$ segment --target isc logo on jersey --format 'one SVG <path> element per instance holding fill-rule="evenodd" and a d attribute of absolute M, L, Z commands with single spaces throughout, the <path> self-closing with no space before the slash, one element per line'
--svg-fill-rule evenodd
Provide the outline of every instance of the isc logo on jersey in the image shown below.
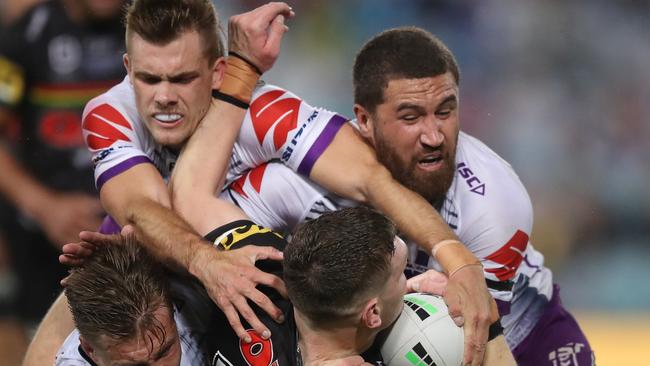
<path fill-rule="evenodd" d="M 392 327 L 381 349 L 381 353 L 385 363 L 392 366 L 456 366 L 462 364 L 464 348 L 464 336 L 463 329 L 455 325 L 442 298 L 431 294 L 416 293 L 404 296 L 404 305 L 401 315 Z"/>

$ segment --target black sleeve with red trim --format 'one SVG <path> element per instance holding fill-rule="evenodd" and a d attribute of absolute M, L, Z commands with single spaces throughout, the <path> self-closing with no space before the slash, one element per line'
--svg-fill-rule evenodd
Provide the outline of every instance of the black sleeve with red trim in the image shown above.
<path fill-rule="evenodd" d="M 227 366 L 232 365 L 271 366 L 295 365 L 297 344 L 296 331 L 291 304 L 273 289 L 261 285 L 259 289 L 268 296 L 274 304 L 282 310 L 285 316 L 285 320 L 282 324 L 278 324 L 264 311 L 249 301 L 251 307 L 260 320 L 268 327 L 272 334 L 271 339 L 265 340 L 255 333 L 247 322 L 242 318 L 242 322 L 253 340 L 250 344 L 242 343 L 229 325 L 225 315 L 221 312 L 216 316 L 214 328 L 218 330 L 217 342 L 211 356 L 211 365 Z M 204 238 L 214 243 L 221 250 L 235 250 L 248 245 L 265 246 L 272 246 L 282 251 L 286 245 L 286 241 L 281 235 L 247 220 L 239 220 L 220 227 L 207 234 Z M 261 270 L 282 277 L 282 264 L 276 261 L 257 261 L 256 266 Z"/>

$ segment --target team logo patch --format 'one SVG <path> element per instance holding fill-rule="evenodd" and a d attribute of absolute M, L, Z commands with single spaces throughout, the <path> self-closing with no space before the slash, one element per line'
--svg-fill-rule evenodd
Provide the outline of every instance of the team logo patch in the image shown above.
<path fill-rule="evenodd" d="M 261 145 L 269 131 L 273 128 L 273 140 L 276 151 L 283 145 L 290 131 L 296 128 L 298 116 L 301 100 L 296 98 L 280 98 L 287 93 L 283 90 L 273 90 L 261 95 L 252 102 L 249 109 L 256 136 Z"/>
<path fill-rule="evenodd" d="M 265 164 L 260 165 L 247 172 L 247 173 L 231 183 L 230 189 L 231 188 L 242 196 L 248 198 L 248 196 L 244 190 L 244 186 L 246 183 L 248 181 L 256 192 L 260 194 L 262 181 L 267 165 L 267 163 L 263 163 Z"/>
<path fill-rule="evenodd" d="M 493 269 L 489 268 L 484 269 L 487 272 L 492 273 L 498 277 L 501 281 L 512 279 L 515 275 L 517 269 L 523 260 L 529 237 L 526 233 L 520 230 L 519 229 L 507 243 L 498 250 L 485 258 L 501 265 L 501 267 Z"/>
<path fill-rule="evenodd" d="M 259 334 L 250 328 L 247 332 L 251 338 L 251 343 L 246 343 L 242 340 L 239 342 L 241 354 L 249 366 L 278 366 L 279 364 L 277 360 L 273 360 L 274 355 L 273 352 L 273 344 L 271 339 L 263 339 Z"/>
<path fill-rule="evenodd" d="M 132 130 L 130 125 L 120 112 L 108 104 L 101 104 L 88 113 L 83 122 L 83 127 L 88 133 L 86 140 L 87 145 L 94 150 L 104 149 L 109 147 L 118 140 L 129 142 L 131 141 L 124 133 L 120 131 L 120 127 Z"/>
<path fill-rule="evenodd" d="M 579 366 L 578 360 L 577 356 L 585 346 L 584 344 L 580 343 L 575 343 L 571 342 L 566 345 L 555 350 L 549 353 L 549 361 L 551 361 L 553 366 Z"/>
<path fill-rule="evenodd" d="M 280 235 L 267 228 L 254 224 L 247 224 L 232 229 L 219 236 L 214 242 L 215 246 L 221 249 L 226 250 L 230 250 L 233 245 L 251 236 L 261 234 L 268 233 L 272 233 L 281 238 L 283 238 Z"/>

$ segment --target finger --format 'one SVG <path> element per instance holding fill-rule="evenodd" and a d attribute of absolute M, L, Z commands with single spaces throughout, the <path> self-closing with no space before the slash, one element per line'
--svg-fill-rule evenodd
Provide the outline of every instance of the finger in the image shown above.
<path fill-rule="evenodd" d="M 252 279 L 257 283 L 270 287 L 276 290 L 279 294 L 285 298 L 288 298 L 288 293 L 284 281 L 279 277 L 275 275 L 271 274 L 259 270 L 255 274 Z"/>
<path fill-rule="evenodd" d="M 285 16 L 281 14 L 275 17 L 272 22 L 269 28 L 268 35 L 265 46 L 264 46 L 266 50 L 274 56 L 280 53 L 280 48 L 281 42 L 283 35 L 288 31 L 288 27 L 285 24 Z"/>
<path fill-rule="evenodd" d="M 92 255 L 92 254 L 99 248 L 91 243 L 85 242 L 79 242 L 77 243 L 70 243 L 63 245 L 62 249 L 62 253 L 76 256 L 81 257 L 88 257 Z"/>
<path fill-rule="evenodd" d="M 273 318 L 276 322 L 280 323 L 284 322 L 285 318 L 283 312 L 263 293 L 255 288 L 254 288 L 245 296 L 253 302 Z"/>
<path fill-rule="evenodd" d="M 267 339 L 271 338 L 271 333 L 269 329 L 262 323 L 249 305 L 244 297 L 240 297 L 239 299 L 234 301 L 234 305 L 239 313 L 249 324 L 262 338 Z"/>
<path fill-rule="evenodd" d="M 472 327 L 468 325 L 464 327 L 464 350 L 463 365 L 473 364 L 473 360 L 475 359 L 475 344 L 474 335 Z"/>
<path fill-rule="evenodd" d="M 286 17 L 291 17 L 292 9 L 287 3 L 281 2 L 271 2 L 259 8 L 255 11 L 254 18 L 262 24 L 270 24 L 277 16 L 281 14 Z"/>
<path fill-rule="evenodd" d="M 413 278 L 408 279 L 406 285 L 406 292 L 408 293 L 417 292 L 421 292 L 420 289 L 420 282 L 418 278 L 417 277 L 413 277 Z"/>
<path fill-rule="evenodd" d="M 418 291 L 421 292 L 429 293 L 433 294 L 440 295 L 444 294 L 446 289 L 447 283 L 446 279 L 425 277 L 417 283 Z"/>
<path fill-rule="evenodd" d="M 276 260 L 280 261 L 283 260 L 283 253 L 279 250 L 273 247 L 248 246 L 249 250 L 253 251 L 254 261 L 261 260 Z"/>
<path fill-rule="evenodd" d="M 87 242 L 97 245 L 103 245 L 110 244 L 112 240 L 111 239 L 112 235 L 108 235 L 97 232 L 91 231 L 81 231 L 78 235 L 81 240 Z"/>
<path fill-rule="evenodd" d="M 448 308 L 448 312 L 450 317 L 454 320 L 455 324 L 460 327 L 464 325 L 464 319 L 462 311 L 461 302 L 459 294 L 451 291 L 444 291 L 443 298 Z"/>
<path fill-rule="evenodd" d="M 230 326 L 240 339 L 249 344 L 252 340 L 250 336 L 241 323 L 240 319 L 239 314 L 233 305 L 225 299 L 217 302 L 218 307 L 222 310 L 228 321 Z"/>
<path fill-rule="evenodd" d="M 126 236 L 134 234 L 135 230 L 135 229 L 132 225 L 128 224 L 122 228 L 120 235 L 121 234 L 122 236 Z"/>
<path fill-rule="evenodd" d="M 81 259 L 77 257 L 72 256 L 68 255 L 62 254 L 58 257 L 60 263 L 64 265 L 72 267 L 76 267 L 81 265 L 84 263 L 84 259 Z"/>

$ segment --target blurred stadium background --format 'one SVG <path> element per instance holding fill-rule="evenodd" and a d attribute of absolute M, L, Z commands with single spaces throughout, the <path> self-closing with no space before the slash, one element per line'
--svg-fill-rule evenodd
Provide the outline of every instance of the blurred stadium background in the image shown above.
<path fill-rule="evenodd" d="M 296 12 L 276 67 L 264 77 L 267 81 L 288 88 L 311 103 L 352 116 L 351 68 L 356 50 L 373 34 L 393 26 L 418 25 L 439 36 L 453 50 L 461 67 L 461 128 L 482 140 L 512 164 L 529 191 L 536 211 L 532 241 L 544 254 L 560 285 L 566 306 L 576 314 L 593 346 L 598 365 L 637 365 L 650 363 L 650 193 L 647 189 L 650 176 L 650 0 L 499 0 L 482 2 L 463 0 L 299 0 L 290 2 Z M 215 1 L 222 19 L 265 3 L 257 0 Z"/>

